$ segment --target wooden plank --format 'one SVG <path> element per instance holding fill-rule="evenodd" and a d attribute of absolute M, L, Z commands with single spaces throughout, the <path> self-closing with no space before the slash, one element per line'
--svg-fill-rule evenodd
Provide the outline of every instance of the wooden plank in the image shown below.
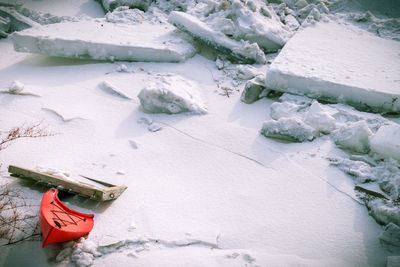
<path fill-rule="evenodd" d="M 82 177 L 106 186 L 106 188 L 100 188 L 96 186 L 80 182 L 73 181 L 40 172 L 16 166 L 10 165 L 8 171 L 14 175 L 20 177 L 29 178 L 34 180 L 40 183 L 43 183 L 50 187 L 56 187 L 61 190 L 91 198 L 91 199 L 99 201 L 103 201 L 112 200 L 117 198 L 125 191 L 127 187 L 123 185 L 119 186 L 114 185 L 90 178 L 83 176 Z"/>

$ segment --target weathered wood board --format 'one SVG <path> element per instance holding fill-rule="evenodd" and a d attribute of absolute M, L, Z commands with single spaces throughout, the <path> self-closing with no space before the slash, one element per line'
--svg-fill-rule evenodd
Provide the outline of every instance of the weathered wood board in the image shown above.
<path fill-rule="evenodd" d="M 10 165 L 8 171 L 15 176 L 23 178 L 29 178 L 46 185 L 49 187 L 55 187 L 61 190 L 66 191 L 70 193 L 77 194 L 94 200 L 101 201 L 113 200 L 119 197 L 128 187 L 124 185 L 118 186 L 83 176 L 81 176 L 85 178 L 100 184 L 104 186 L 104 188 L 100 188 L 96 186 L 80 182 L 69 180 L 44 173 L 16 166 Z"/>

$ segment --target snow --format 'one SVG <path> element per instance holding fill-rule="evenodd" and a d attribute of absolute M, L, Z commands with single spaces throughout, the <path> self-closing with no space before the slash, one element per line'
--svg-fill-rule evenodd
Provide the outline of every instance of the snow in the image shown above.
<path fill-rule="evenodd" d="M 329 22 L 320 22 L 313 26 L 307 27 L 299 31 L 285 46 L 274 61 L 267 73 L 266 82 L 266 87 L 280 91 L 349 104 L 361 109 L 367 109 L 377 112 L 400 112 L 400 80 L 395 77 L 400 77 L 399 53 L 400 43 L 380 38 L 353 26 L 331 21 Z"/>
<path fill-rule="evenodd" d="M 171 62 L 176 62 L 183 61 L 192 56 L 195 52 L 195 48 L 188 42 L 183 39 L 180 34 L 175 32 L 172 26 L 164 25 L 155 25 L 148 23 L 143 23 L 135 26 L 111 23 L 99 20 L 86 20 L 78 22 L 67 22 L 52 24 L 15 33 L 11 36 L 16 51 L 44 54 L 50 56 L 58 56 L 76 58 L 86 58 L 112 61 L 117 60 Z"/>
<path fill-rule="evenodd" d="M 253 43 L 252 44 L 247 41 L 239 41 L 233 40 L 218 32 L 209 27 L 209 26 L 195 17 L 183 12 L 174 11 L 170 13 L 169 20 L 170 22 L 183 31 L 187 32 L 195 38 L 199 39 L 224 53 L 241 61 L 263 63 L 265 62 L 265 56 L 264 54 L 257 44 Z"/>
<path fill-rule="evenodd" d="M 168 74 L 164 75 L 159 75 L 154 82 L 149 83 L 146 87 L 141 90 L 138 96 L 140 100 L 141 105 L 145 111 L 152 113 L 160 113 L 175 114 L 185 112 L 191 112 L 195 114 L 203 114 L 207 112 L 207 108 L 204 103 L 200 95 L 200 86 L 191 81 L 177 75 Z"/>
<path fill-rule="evenodd" d="M 7 175 L 7 166 L 12 164 L 32 169 L 39 166 L 77 178 L 81 175 L 129 187 L 120 197 L 112 202 L 100 203 L 77 196 L 59 196 L 73 210 L 95 214 L 95 225 L 88 238 L 52 245 L 42 249 L 40 237 L 0 248 L 0 266 L 291 266 L 395 266 L 400 250 L 396 245 L 396 228 L 399 224 L 400 161 L 372 151 L 365 155 L 350 149 L 341 150 L 334 142 L 335 130 L 344 129 L 337 135 L 345 141 L 347 129 L 353 139 L 344 146 L 362 148 L 370 141 L 388 126 L 400 124 L 399 118 L 358 111 L 345 104 L 328 104 L 303 96 L 275 93 L 264 86 L 269 64 L 240 65 L 228 61 L 225 54 L 207 47 L 196 41 L 197 54 L 183 62 L 174 63 L 142 62 L 109 62 L 72 58 L 59 58 L 14 51 L 10 38 L 0 39 L 0 139 L 11 127 L 38 123 L 55 134 L 49 137 L 18 139 L 0 152 L 0 184 L 8 181 L 25 195 L 27 203 L 36 208 L 46 188 Z M 320 1 L 275 0 L 271 1 L 153 1 L 146 12 L 120 7 L 96 20 L 85 18 L 89 10 L 102 12 L 100 3 L 90 0 L 28 1 L 30 9 L 44 13 L 56 10 L 58 16 L 69 16 L 83 27 L 87 23 L 108 23 L 116 27 L 142 27 L 155 37 L 160 37 L 169 29 L 175 33 L 169 40 L 180 43 L 183 35 L 166 22 L 169 11 L 184 11 L 201 21 L 215 33 L 221 33 L 230 40 L 238 42 L 232 34 L 240 30 L 246 33 L 229 14 L 249 14 L 249 19 L 239 16 L 245 27 L 255 16 L 264 22 L 278 18 L 283 22 L 290 14 L 301 25 L 297 36 L 319 27 L 314 17 L 319 11 L 320 21 L 342 18 L 336 13 L 325 16 Z M 168 98 L 158 98 L 160 94 L 146 93 L 150 101 L 174 111 L 187 108 L 174 104 L 177 99 L 198 111 L 207 110 L 200 115 L 153 113 L 146 111 L 138 96 L 143 89 L 164 89 Z M 7 91 L 14 80 L 24 83 L 24 91 L 15 95 Z M 304 141 L 289 142 L 263 136 L 259 131 L 266 120 L 265 134 Z M 284 53 L 286 45 L 280 53 L 266 54 L 267 62 L 273 62 Z M 371 66 L 364 66 L 353 75 L 365 74 L 379 78 L 377 73 L 367 73 Z M 354 30 L 353 22 L 347 20 L 339 26 L 345 32 Z M 341 74 L 343 67 L 338 64 L 329 72 L 333 75 Z M 299 48 L 293 60 L 305 55 L 300 50 L 311 41 L 305 41 Z M 381 136 L 388 140 L 398 140 L 388 131 Z M 375 60 L 378 66 L 385 57 L 377 53 Z M 348 36 L 343 36 L 341 47 L 345 48 Z M 113 41 L 125 40 L 128 36 L 116 36 Z M 392 72 L 387 72 L 388 79 L 398 79 Z M 364 188 L 367 193 L 355 190 L 355 185 Z M 384 54 L 386 46 L 375 48 Z M 260 99 L 249 106 L 240 100 L 251 102 Z M 360 36 L 353 34 L 351 38 L 359 40 Z M 212 27 L 220 24 L 221 31 Z M 323 1 L 330 10 L 334 7 Z M 63 34 L 75 37 L 66 30 Z M 375 13 L 381 20 L 388 19 Z"/>
<path fill-rule="evenodd" d="M 371 139 L 371 150 L 374 152 L 387 157 L 391 157 L 398 160 L 400 163 L 400 125 L 396 124 L 391 124 L 389 125 L 385 125 L 379 128 L 377 132 Z"/>

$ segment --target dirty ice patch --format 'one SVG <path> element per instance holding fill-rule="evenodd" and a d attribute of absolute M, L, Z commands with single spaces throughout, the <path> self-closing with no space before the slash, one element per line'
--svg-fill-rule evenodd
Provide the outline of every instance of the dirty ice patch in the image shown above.
<path fill-rule="evenodd" d="M 129 25 L 109 23 L 104 20 L 97 19 L 75 22 L 65 22 L 27 29 L 23 31 L 13 34 L 11 38 L 13 42 L 15 50 L 21 52 L 37 53 L 49 56 L 56 56 L 74 58 L 87 58 L 99 60 L 108 60 L 112 61 L 117 60 L 140 61 L 167 62 L 180 62 L 194 55 L 195 49 L 191 43 L 185 39 L 185 34 L 175 31 L 174 27 L 170 25 L 143 23 L 135 25 Z"/>
<path fill-rule="evenodd" d="M 330 21 L 331 22 L 321 22 L 301 30 L 287 43 L 273 63 L 266 77 L 266 87 L 280 91 L 322 99 L 349 104 L 361 109 L 377 112 L 400 112 L 400 53 L 400 42 L 379 38 L 366 31 L 350 25 L 345 25 Z"/>
<path fill-rule="evenodd" d="M 230 56 L 237 60 L 249 63 L 265 63 L 266 60 L 263 52 L 256 43 L 250 43 L 244 40 L 238 41 L 229 38 L 221 32 L 216 31 L 196 17 L 183 12 L 174 11 L 169 14 L 169 21 L 178 28 L 183 31 L 213 47 Z"/>
<path fill-rule="evenodd" d="M 149 83 L 146 87 L 142 89 L 138 96 L 142 107 L 146 112 L 153 113 L 160 113 L 175 114 L 185 112 L 190 112 L 196 114 L 204 114 L 208 112 L 200 94 L 201 89 L 199 85 L 178 75 L 168 74 L 162 74 L 155 77 L 155 81 Z"/>

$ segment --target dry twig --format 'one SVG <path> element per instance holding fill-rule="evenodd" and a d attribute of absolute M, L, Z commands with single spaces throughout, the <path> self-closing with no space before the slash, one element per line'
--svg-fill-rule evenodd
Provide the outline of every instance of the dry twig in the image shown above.
<path fill-rule="evenodd" d="M 13 128 L 7 132 L 5 136 L 0 139 L 0 150 L 2 150 L 6 148 L 11 142 L 17 139 L 24 138 L 35 138 L 49 136 L 55 135 L 53 133 L 49 132 L 44 128 L 41 127 L 41 123 L 38 124 L 36 124 L 29 126 L 24 126 L 24 125 L 17 127 Z"/>

